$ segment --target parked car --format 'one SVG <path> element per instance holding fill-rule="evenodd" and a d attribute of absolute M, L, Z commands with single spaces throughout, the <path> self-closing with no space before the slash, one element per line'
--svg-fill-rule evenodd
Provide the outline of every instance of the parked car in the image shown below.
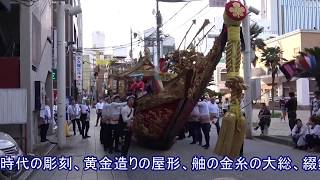
<path fill-rule="evenodd" d="M 9 156 L 16 160 L 19 156 L 23 156 L 23 153 L 19 146 L 16 142 L 11 136 L 6 133 L 2 132 L 0 132 L 0 157 Z M 15 167 L 13 171 L 0 171 L 0 179 L 13 178 L 17 177 L 21 172 L 21 170 L 19 170 Z"/>

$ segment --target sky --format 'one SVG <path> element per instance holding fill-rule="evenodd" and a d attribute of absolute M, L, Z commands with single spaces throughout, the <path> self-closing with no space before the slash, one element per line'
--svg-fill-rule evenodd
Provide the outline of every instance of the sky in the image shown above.
<path fill-rule="evenodd" d="M 105 33 L 105 46 L 115 46 L 130 43 L 130 27 L 135 32 L 140 33 L 143 37 L 143 31 L 152 27 L 155 27 L 156 23 L 156 19 L 154 14 L 156 6 L 156 0 L 81 0 L 83 15 L 83 22 L 84 46 L 85 48 L 92 47 L 92 32 L 97 31 L 101 31 Z M 179 45 L 184 35 L 191 24 L 192 19 L 196 19 L 197 23 L 196 25 L 189 34 L 187 44 L 202 25 L 205 18 L 210 20 L 211 24 L 207 26 L 206 31 L 215 24 L 215 31 L 219 32 L 222 26 L 223 21 L 222 16 L 223 12 L 223 8 L 206 7 L 201 13 L 194 17 L 193 16 L 207 5 L 209 4 L 209 0 L 199 0 L 190 3 L 170 21 L 163 26 L 163 30 L 165 34 L 168 34 L 174 37 L 176 41 L 176 45 Z M 159 7 L 164 23 L 186 4 L 186 2 L 174 3 L 168 3 L 160 2 Z M 253 5 L 260 9 L 259 2 L 258 0 L 247 0 L 250 5 Z"/>

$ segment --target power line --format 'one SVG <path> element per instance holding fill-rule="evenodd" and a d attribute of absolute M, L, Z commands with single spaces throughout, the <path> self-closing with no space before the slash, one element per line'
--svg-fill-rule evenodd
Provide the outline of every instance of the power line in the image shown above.
<path fill-rule="evenodd" d="M 171 33 L 174 32 L 188 23 L 192 20 L 194 20 L 196 16 L 197 16 L 201 13 L 210 6 L 209 5 L 208 3 L 206 6 L 205 6 L 199 11 L 195 14 L 182 24 L 178 26 L 173 30 L 169 33 Z M 197 18 L 199 18 L 206 14 L 208 13 L 206 13 L 201 16 Z"/>
<path fill-rule="evenodd" d="M 185 4 L 184 5 L 184 6 L 179 9 L 174 15 L 173 13 L 173 17 L 172 15 L 166 22 L 164 22 L 162 26 L 164 26 L 169 22 L 183 10 L 191 1 L 189 1 Z"/>
<path fill-rule="evenodd" d="M 121 49 L 127 47 L 128 47 L 132 44 L 130 43 L 126 43 L 128 44 L 125 44 L 114 46 L 98 47 L 86 48 L 83 49 L 86 50 L 100 50 L 113 49 L 111 50 L 117 49 Z M 135 45 L 141 43 L 139 42 L 143 42 L 143 40 L 136 40 L 138 41 L 134 41 L 133 44 Z"/>
<path fill-rule="evenodd" d="M 182 25 L 183 26 L 192 20 L 198 15 L 202 12 L 209 7 L 209 4 L 208 4 L 205 6 L 198 12 L 186 21 L 181 25 L 180 24 L 179 29 Z"/>

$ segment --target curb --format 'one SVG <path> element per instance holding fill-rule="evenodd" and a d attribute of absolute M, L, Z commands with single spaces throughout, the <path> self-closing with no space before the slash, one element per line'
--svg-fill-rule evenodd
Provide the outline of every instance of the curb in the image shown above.
<path fill-rule="evenodd" d="M 35 170 L 29 169 L 31 170 L 27 170 L 22 173 L 17 179 L 18 180 L 26 180 L 31 176 L 34 171 Z M 46 156 L 47 155 L 55 149 L 56 149 L 57 145 L 55 144 L 51 144 L 50 148 L 46 151 L 44 152 L 42 156 Z"/>
<path fill-rule="evenodd" d="M 292 147 L 293 145 L 292 140 L 285 136 L 254 136 L 254 138 L 264 140 L 266 141 L 275 143 L 288 146 Z"/>

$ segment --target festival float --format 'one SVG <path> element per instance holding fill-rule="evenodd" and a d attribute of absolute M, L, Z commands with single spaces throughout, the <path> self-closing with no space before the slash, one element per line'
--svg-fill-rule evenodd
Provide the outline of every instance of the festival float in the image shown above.
<path fill-rule="evenodd" d="M 221 58 L 226 42 L 227 32 L 224 27 L 220 35 L 215 39 L 213 47 L 206 56 L 198 52 L 193 48 L 189 48 L 186 50 L 178 50 L 172 53 L 171 57 L 176 62 L 173 68 L 176 76 L 166 83 L 162 90 L 156 94 L 146 95 L 139 98 L 137 100 L 135 116 L 132 127 L 134 135 L 140 145 L 156 149 L 169 149 L 174 142 L 177 134 L 183 127 L 187 121 L 189 115 L 198 101 L 198 99 L 202 96 L 207 85 L 211 79 L 214 70 Z M 205 22 L 198 32 L 200 33 L 209 22 L 205 20 Z M 150 56 L 146 56 L 144 58 L 150 58 Z"/>
<path fill-rule="evenodd" d="M 217 154 L 233 156 L 239 152 L 244 139 L 245 125 L 245 121 L 240 112 L 240 100 L 242 91 L 245 87 L 242 79 L 239 74 L 241 55 L 240 24 L 242 19 L 246 16 L 247 12 L 246 8 L 239 1 L 231 1 L 226 4 L 225 19 L 225 23 L 219 36 L 215 38 L 214 45 L 206 56 L 191 47 L 185 50 L 177 50 L 171 55 L 175 62 L 174 71 L 177 76 L 169 81 L 159 93 L 143 96 L 137 99 L 137 103 L 134 122 L 133 123 L 133 131 L 138 143 L 149 148 L 162 149 L 167 149 L 171 147 L 175 140 L 176 135 L 183 127 L 187 121 L 189 115 L 200 98 L 203 94 L 222 55 L 228 40 L 227 51 L 227 58 L 228 80 L 226 84 L 232 91 L 232 100 L 231 111 L 224 118 L 222 128 L 222 135 L 217 144 L 215 151 Z M 198 32 L 199 34 L 209 22 L 205 22 Z M 145 56 L 146 60 L 151 56 Z"/>

